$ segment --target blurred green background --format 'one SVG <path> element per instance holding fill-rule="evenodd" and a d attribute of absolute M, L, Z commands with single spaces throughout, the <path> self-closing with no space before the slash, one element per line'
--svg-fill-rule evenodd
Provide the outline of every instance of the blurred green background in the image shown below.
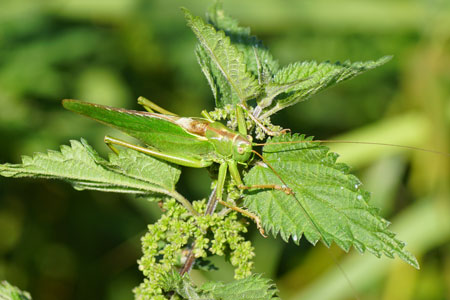
<path fill-rule="evenodd" d="M 194 57 L 195 38 L 186 26 L 179 6 L 185 6 L 202 17 L 212 1 L 116 0 L 1 0 L 0 8 L 0 162 L 19 162 L 21 155 L 55 149 L 73 139 L 84 137 L 103 154 L 109 153 L 101 139 L 106 133 L 118 136 L 114 131 L 63 109 L 59 102 L 64 98 L 74 98 L 118 107 L 137 108 L 135 99 L 142 94 L 167 109 L 186 116 L 198 116 L 201 109 L 213 109 L 212 95 Z M 329 138 L 408 145 L 449 152 L 450 106 L 450 0 L 370 0 L 248 1 L 226 0 L 223 7 L 261 38 L 283 65 L 297 60 L 371 60 L 391 53 L 395 58 L 384 66 L 324 92 L 277 115 L 275 121 L 298 132 L 324 139 Z M 332 149 L 343 155 L 341 162 L 348 162 L 373 196 L 373 202 L 392 223 L 392 228 L 418 258 L 422 268 L 419 272 L 399 260 L 377 259 L 368 254 L 362 255 L 353 250 L 347 254 L 333 246 L 330 251 L 321 245 L 313 247 L 304 242 L 299 246 L 285 244 L 279 239 L 262 239 L 256 231 L 249 233 L 256 246 L 256 271 L 276 280 L 283 299 L 354 299 L 356 294 L 362 299 L 450 299 L 450 159 L 445 156 L 390 147 L 337 144 Z M 75 191 L 64 182 L 37 180 L 17 180 L 0 178 L 0 277 L 31 292 L 35 299 L 132 299 L 131 289 L 143 280 L 136 263 L 140 255 L 139 239 L 148 224 L 158 217 L 158 208 L 141 200 L 122 195 Z M 206 171 L 186 169 L 178 189 L 191 200 L 208 196 L 209 178 Z M 196 279 L 231 279 L 230 268 L 225 266 L 224 272 L 192 273 Z"/>

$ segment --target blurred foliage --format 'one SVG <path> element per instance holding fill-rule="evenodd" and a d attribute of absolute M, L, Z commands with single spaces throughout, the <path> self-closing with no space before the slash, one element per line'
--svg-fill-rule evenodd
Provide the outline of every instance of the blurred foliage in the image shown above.
<path fill-rule="evenodd" d="M 185 5 L 197 15 L 203 15 L 210 1 L 118 0 L 1 0 L 0 9 L 0 162 L 18 162 L 21 155 L 58 147 L 83 136 L 102 153 L 108 153 L 101 139 L 107 133 L 118 136 L 116 132 L 63 110 L 59 101 L 65 97 L 127 108 L 138 108 L 135 99 L 142 94 L 167 109 L 186 116 L 198 116 L 202 109 L 212 109 L 214 100 L 194 57 L 195 38 L 185 24 L 179 7 Z M 445 0 L 362 0 L 248 1 L 226 0 L 223 7 L 261 38 L 282 64 L 299 60 L 370 60 L 392 53 L 394 59 L 386 65 L 277 114 L 273 120 L 295 131 L 322 138 L 340 137 L 350 140 L 403 144 L 450 152 L 450 2 Z M 422 269 L 417 271 L 398 260 L 378 259 L 353 253 L 345 254 L 337 248 L 286 245 L 280 240 L 262 239 L 255 230 L 252 237 L 256 247 L 256 271 L 275 279 L 284 299 L 350 299 L 356 293 L 363 299 L 450 299 L 450 160 L 445 156 L 390 147 L 344 144 L 332 149 L 342 154 L 342 160 L 350 163 L 372 193 L 374 204 L 382 208 L 383 215 L 393 221 L 393 229 L 419 259 Z M 131 289 L 142 280 L 135 260 L 141 255 L 139 241 L 147 223 L 155 221 L 159 209 L 143 201 L 120 195 L 75 191 L 62 182 L 2 179 L 0 185 L 0 278 L 30 292 L 34 299 L 132 299 Z M 207 195 L 209 178 L 205 171 L 185 169 L 178 190 L 190 199 L 199 199 Z M 213 273 L 214 279 L 232 279 L 225 265 L 222 272 Z M 352 283 L 352 289 L 334 261 L 338 261 Z M 196 271 L 192 276 L 205 281 L 205 274 Z"/>

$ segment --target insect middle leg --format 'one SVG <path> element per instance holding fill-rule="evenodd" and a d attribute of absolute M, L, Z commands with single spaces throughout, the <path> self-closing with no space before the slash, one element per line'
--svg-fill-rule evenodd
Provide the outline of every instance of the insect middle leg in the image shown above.
<path fill-rule="evenodd" d="M 222 162 L 219 168 L 219 172 L 217 182 L 216 191 L 216 195 L 219 203 L 226 207 L 236 211 L 248 217 L 254 221 L 256 225 L 262 236 L 266 237 L 264 230 L 261 224 L 260 218 L 252 213 L 246 210 L 231 204 L 227 202 L 223 201 L 223 193 L 227 172 L 228 166 L 228 162 Z"/>
<path fill-rule="evenodd" d="M 230 174 L 239 189 L 273 189 L 282 191 L 289 195 L 294 193 L 289 187 L 274 184 L 260 185 L 255 185 L 247 186 L 243 183 L 238 170 L 236 162 L 224 162 L 220 165 L 217 186 L 217 195 L 219 203 L 248 217 L 256 223 L 257 227 L 262 235 L 266 237 L 264 230 L 261 224 L 260 218 L 254 214 L 240 207 L 238 207 L 222 200 L 223 192 L 227 171 L 229 168 Z"/>
<path fill-rule="evenodd" d="M 229 162 L 228 164 L 229 166 L 230 174 L 236 183 L 238 188 L 241 189 L 271 189 L 278 190 L 282 191 L 288 195 L 292 195 L 295 193 L 290 188 L 284 185 L 274 184 L 270 184 L 252 185 L 248 186 L 243 183 L 237 167 L 237 164 L 234 162 Z"/>

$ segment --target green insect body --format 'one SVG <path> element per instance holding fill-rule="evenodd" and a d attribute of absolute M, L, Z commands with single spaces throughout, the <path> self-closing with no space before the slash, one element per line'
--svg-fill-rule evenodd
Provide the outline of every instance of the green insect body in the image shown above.
<path fill-rule="evenodd" d="M 154 109 L 164 112 L 159 113 L 129 110 L 65 99 L 62 104 L 66 109 L 89 117 L 97 121 L 120 130 L 145 143 L 147 147 L 143 147 L 106 136 L 105 141 L 111 149 L 117 153 L 114 145 L 130 148 L 179 165 L 198 168 L 210 167 L 214 162 L 220 164 L 216 189 L 216 197 L 218 202 L 242 213 L 255 221 L 262 234 L 264 234 L 258 216 L 222 201 L 226 178 L 229 173 L 238 189 L 275 189 L 283 191 L 288 194 L 293 192 L 285 186 L 274 184 L 255 185 L 247 186 L 243 183 L 237 165 L 242 164 L 246 165 L 250 159 L 253 151 L 251 140 L 245 134 L 231 130 L 221 123 L 201 118 L 187 118 L 177 116 L 160 108 L 147 100 L 143 105 L 148 110 Z"/>
<path fill-rule="evenodd" d="M 228 128 L 221 123 L 199 118 L 190 118 L 154 113 L 116 108 L 73 100 L 63 100 L 63 106 L 67 109 L 89 117 L 109 126 L 116 128 L 138 139 L 150 147 L 161 153 L 161 156 L 155 155 L 163 159 L 180 165 L 199 168 L 208 167 L 214 162 L 221 163 L 225 161 L 235 161 L 243 164 L 250 158 L 252 147 L 251 142 L 243 135 Z"/>
<path fill-rule="evenodd" d="M 213 145 L 217 153 L 221 155 L 226 159 L 230 159 L 230 158 L 234 161 L 241 163 L 246 163 L 250 158 L 252 151 L 252 144 L 247 137 L 237 132 L 232 131 L 221 123 L 217 122 L 211 122 L 207 127 L 205 134 L 207 138 Z"/>
<path fill-rule="evenodd" d="M 218 202 L 253 219 L 263 236 L 264 233 L 259 217 L 252 213 L 223 200 L 226 180 L 228 175 L 238 189 L 271 189 L 277 192 L 265 191 L 258 192 L 258 198 L 271 202 L 273 197 L 287 200 L 280 203 L 282 209 L 292 209 L 285 205 L 293 201 L 300 209 L 297 217 L 310 221 L 297 230 L 302 230 L 306 226 L 313 229 L 306 236 L 311 242 L 321 238 L 328 247 L 334 239 L 323 226 L 329 226 L 333 230 L 339 227 L 339 210 L 327 204 L 334 195 L 341 196 L 342 182 L 344 174 L 342 166 L 334 164 L 336 157 L 323 152 L 320 147 L 308 154 L 322 156 L 321 162 L 326 164 L 327 171 L 337 175 L 336 179 L 330 180 L 331 192 L 321 193 L 325 200 L 316 201 L 316 198 L 309 196 L 310 187 L 305 189 L 298 186 L 304 183 L 297 183 L 294 174 L 307 170 L 312 173 L 306 176 L 305 183 L 317 174 L 312 168 L 304 167 L 302 163 L 292 165 L 292 173 L 282 166 L 290 162 L 288 158 L 281 164 L 269 156 L 264 157 L 252 150 L 252 146 L 265 146 L 266 154 L 272 152 L 289 151 L 291 147 L 277 148 L 277 144 L 292 144 L 293 150 L 306 148 L 293 146 L 303 142 L 311 143 L 310 139 L 290 141 L 290 136 L 277 142 L 271 142 L 268 150 L 269 144 L 252 143 L 246 135 L 246 126 L 238 126 L 239 132 L 233 131 L 221 123 L 212 121 L 208 114 L 204 113 L 205 118 L 185 118 L 174 115 L 155 106 L 143 105 L 148 110 L 157 110 L 163 113 L 135 111 L 109 107 L 73 100 L 64 100 L 62 105 L 66 108 L 118 129 L 142 141 L 148 148 L 135 145 L 105 136 L 105 142 L 117 153 L 114 145 L 127 147 L 179 165 L 200 168 L 210 166 L 214 163 L 219 163 L 219 167 L 215 192 L 211 194 L 210 200 L 214 199 L 206 213 L 212 214 Z M 250 172 L 255 171 L 255 180 L 247 180 L 256 184 L 244 185 L 237 164 L 247 165 L 251 159 L 252 152 L 261 157 L 265 164 L 253 168 Z M 398 249 L 403 247 L 400 241 L 393 240 L 394 246 L 389 249 L 414 266 L 418 267 L 417 260 L 407 252 L 402 252 Z M 318 221 L 311 217 L 322 207 L 328 210 L 334 223 L 330 225 L 323 220 Z M 351 185 L 344 191 L 357 201 L 362 199 L 363 195 Z M 249 207 L 260 215 L 270 215 L 271 211 L 267 208 L 258 211 L 258 207 Z M 339 241 L 348 248 L 352 240 L 352 234 Z M 190 204 L 187 199 L 176 199 L 187 208 Z M 261 182 L 277 183 L 279 184 L 258 184 Z M 364 200 L 357 205 L 368 205 Z M 332 190 L 341 184 L 340 190 Z M 351 177 L 352 182 L 360 182 Z M 251 198 L 254 192 L 246 195 Z M 199 213 L 192 209 L 194 215 Z M 255 198 L 252 203 L 258 203 Z M 283 191 L 285 195 L 276 191 Z M 391 234 L 383 231 L 382 234 Z"/>

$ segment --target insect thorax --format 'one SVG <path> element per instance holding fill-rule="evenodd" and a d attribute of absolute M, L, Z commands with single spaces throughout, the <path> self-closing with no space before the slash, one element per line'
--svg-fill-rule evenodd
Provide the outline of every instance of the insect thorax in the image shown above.
<path fill-rule="evenodd" d="M 228 128 L 220 122 L 212 122 L 207 128 L 205 134 L 209 141 L 214 147 L 217 153 L 220 158 L 232 159 L 241 162 L 245 162 L 250 158 L 252 146 L 248 139 L 239 133 L 232 130 Z"/>

